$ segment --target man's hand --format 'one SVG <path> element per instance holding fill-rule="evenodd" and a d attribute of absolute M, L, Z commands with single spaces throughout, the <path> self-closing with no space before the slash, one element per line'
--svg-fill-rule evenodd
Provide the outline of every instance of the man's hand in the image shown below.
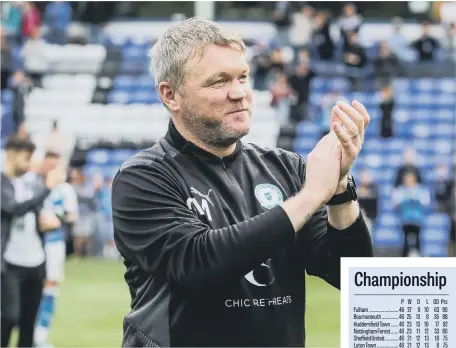
<path fill-rule="evenodd" d="M 342 150 L 340 173 L 340 177 L 339 182 L 342 190 L 343 183 L 345 184 L 346 177 L 350 170 L 356 158 L 361 150 L 364 139 L 365 130 L 370 122 L 370 117 L 367 111 L 363 105 L 357 101 L 353 101 L 351 106 L 343 102 L 338 102 L 336 106 L 333 107 L 331 115 L 331 128 L 335 133 L 339 139 Z"/>
<path fill-rule="evenodd" d="M 40 214 L 39 221 L 39 227 L 41 232 L 46 232 L 52 230 L 54 230 L 60 227 L 61 227 L 61 222 L 56 215 L 50 212 L 43 212 Z"/>

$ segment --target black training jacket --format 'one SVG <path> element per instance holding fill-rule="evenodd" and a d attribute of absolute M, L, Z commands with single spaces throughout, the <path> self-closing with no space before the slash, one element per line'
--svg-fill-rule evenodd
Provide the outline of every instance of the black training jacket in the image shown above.
<path fill-rule="evenodd" d="M 305 165 L 301 157 L 293 153 L 279 149 L 272 150 L 239 141 L 233 154 L 223 158 L 216 157 L 185 140 L 170 121 L 169 131 L 156 145 L 139 153 L 125 162 L 113 181 L 112 203 L 115 241 L 126 266 L 125 278 L 131 294 L 131 311 L 125 316 L 123 343 L 124 347 L 170 346 L 305 346 L 304 316 L 305 310 L 305 272 L 320 277 L 335 287 L 340 288 L 340 256 L 364 257 L 373 255 L 370 235 L 361 214 L 352 226 L 343 231 L 336 230 L 328 225 L 326 207 L 318 210 L 296 235 L 288 217 L 279 204 L 298 192 L 305 181 Z"/>

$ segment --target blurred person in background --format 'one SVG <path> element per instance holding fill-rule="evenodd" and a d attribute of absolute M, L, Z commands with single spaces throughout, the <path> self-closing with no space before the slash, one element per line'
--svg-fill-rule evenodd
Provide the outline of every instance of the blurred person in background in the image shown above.
<path fill-rule="evenodd" d="M 111 196 L 105 191 L 107 190 L 106 183 L 105 179 L 101 172 L 97 172 L 92 174 L 90 178 L 91 184 L 94 190 L 95 204 L 95 227 L 94 232 L 91 237 L 91 255 L 97 257 L 103 256 L 104 249 L 106 245 L 106 229 L 110 227 L 107 226 L 109 216 L 103 211 L 109 207 L 106 204 L 106 200 Z"/>
<path fill-rule="evenodd" d="M 289 122 L 289 116 L 290 112 L 291 100 L 294 95 L 294 91 L 289 85 L 286 74 L 284 73 L 279 73 L 275 82 L 271 86 L 271 92 L 272 96 L 271 105 L 276 111 L 276 117 L 278 121 L 280 127 L 286 126 Z"/>
<path fill-rule="evenodd" d="M 9 79 L 11 75 L 15 68 L 16 64 L 13 56 L 13 52 L 10 44 L 7 39 L 6 33 L 3 25 L 0 29 L 0 33 L 1 65 L 1 90 L 6 89 L 8 86 Z"/>
<path fill-rule="evenodd" d="M 410 43 L 407 37 L 403 34 L 402 30 L 403 26 L 403 19 L 399 17 L 396 17 L 392 19 L 393 34 L 388 38 L 387 43 L 392 52 L 399 60 L 404 61 L 410 61 L 414 54 L 410 48 Z"/>
<path fill-rule="evenodd" d="M 351 83 L 352 90 L 361 90 L 361 85 L 362 80 L 361 74 L 362 70 L 361 69 L 365 67 L 367 63 L 367 56 L 365 48 L 361 46 L 358 42 L 358 34 L 353 31 L 346 34 L 347 38 L 344 45 L 343 52 L 343 60 L 345 65 L 348 69 L 348 77 Z"/>
<path fill-rule="evenodd" d="M 363 169 L 360 173 L 360 179 L 359 192 L 358 194 L 360 206 L 363 212 L 370 231 L 372 231 L 375 224 L 378 213 L 378 189 L 377 185 L 374 181 L 372 175 L 369 170 Z"/>
<path fill-rule="evenodd" d="M 291 26 L 290 31 L 290 43 L 293 49 L 294 53 L 294 59 L 296 63 L 299 52 L 303 49 L 308 49 L 311 41 L 313 29 L 313 8 L 309 6 L 303 6 L 300 11 L 292 14 Z"/>
<path fill-rule="evenodd" d="M 365 49 L 358 43 L 358 37 L 357 33 L 353 31 L 346 34 L 347 38 L 346 44 L 344 47 L 344 61 L 345 65 L 349 67 L 362 68 L 367 64 L 367 57 Z"/>
<path fill-rule="evenodd" d="M 55 311 L 55 304 L 60 291 L 60 286 L 64 279 L 64 270 L 66 258 L 66 236 L 72 226 L 76 221 L 78 216 L 77 207 L 78 207 L 76 194 L 70 183 L 64 182 L 53 189 L 49 196 L 45 200 L 40 214 L 53 214 L 60 220 L 60 226 L 54 229 L 48 230 L 44 236 L 44 248 L 46 260 L 46 274 L 41 302 L 37 316 L 34 338 L 35 347 L 51 347 L 48 341 L 48 336 Z M 35 163 L 34 170 L 25 174 L 23 179 L 33 186 L 40 190 L 46 182 L 47 175 L 53 170 L 59 166 L 64 170 L 58 153 L 47 152 L 42 162 Z"/>
<path fill-rule="evenodd" d="M 112 205 L 111 201 L 112 195 L 112 184 L 113 178 L 111 177 L 106 179 L 102 187 L 99 191 L 100 210 L 102 218 L 102 232 L 104 245 L 103 246 L 103 257 L 110 259 L 118 259 L 120 256 L 116 247 L 114 239 L 114 235 L 112 213 Z"/>
<path fill-rule="evenodd" d="M 97 219 L 97 205 L 96 188 L 89 181 L 82 168 L 73 168 L 70 173 L 70 182 L 77 194 L 79 218 L 73 227 L 74 255 L 78 257 L 86 256 L 90 256 L 92 252 L 92 235 L 96 232 L 98 220 Z"/>
<path fill-rule="evenodd" d="M 358 14 L 356 6 L 352 3 L 348 3 L 344 5 L 342 14 L 338 19 L 337 23 L 340 29 L 340 33 L 343 40 L 344 50 L 350 43 L 350 39 L 349 37 L 352 32 L 358 33 L 360 29 L 363 22 L 362 16 Z"/>
<path fill-rule="evenodd" d="M 276 27 L 278 35 L 278 39 L 281 46 L 289 45 L 289 33 L 291 21 L 291 10 L 292 2 L 288 1 L 277 1 L 275 4 L 275 8 L 272 14 L 272 19 Z"/>
<path fill-rule="evenodd" d="M 315 17 L 315 21 L 313 33 L 313 37 L 312 42 L 315 47 L 318 54 L 319 59 L 325 61 L 334 59 L 334 53 L 335 47 L 332 39 L 330 33 L 330 17 L 328 11 L 318 11 Z"/>
<path fill-rule="evenodd" d="M 35 35 L 36 31 L 39 31 L 40 23 L 40 14 L 37 8 L 33 2 L 26 1 L 22 3 L 23 8 L 22 29 L 21 27 L 22 33 L 22 38 L 23 42 L 24 42 L 31 38 Z"/>
<path fill-rule="evenodd" d="M 453 190 L 455 183 L 455 179 L 451 177 L 449 169 L 446 164 L 440 163 L 437 168 L 437 175 L 435 183 L 435 197 L 438 207 L 439 211 L 447 214 L 451 217 L 452 213 L 451 208 L 451 201 Z"/>
<path fill-rule="evenodd" d="M 71 155 L 73 150 L 73 140 L 71 135 L 62 132 L 59 126 L 58 120 L 52 120 L 51 132 L 46 136 L 42 145 L 42 148 L 46 151 L 54 152 L 60 154 L 62 164 L 66 166 L 69 164 Z"/>
<path fill-rule="evenodd" d="M 14 129 L 15 133 L 18 132 L 20 126 L 24 123 L 25 119 L 24 109 L 25 107 L 25 101 L 26 97 L 30 92 L 33 88 L 33 83 L 31 79 L 25 74 L 23 70 L 17 70 L 13 75 L 11 82 L 11 88 L 14 92 L 13 113 Z"/>
<path fill-rule="evenodd" d="M 400 71 L 400 64 L 399 60 L 394 53 L 393 54 L 388 45 L 387 41 L 383 40 L 379 42 L 379 54 L 374 58 L 373 62 L 374 68 L 374 72 L 377 86 L 383 86 L 391 84 L 393 80 L 398 74 Z"/>
<path fill-rule="evenodd" d="M 26 40 L 23 46 L 22 45 L 21 55 L 26 73 L 31 79 L 35 87 L 42 87 L 41 79 L 44 73 L 48 71 L 49 65 L 48 58 L 46 52 L 46 44 L 44 40 L 40 37 L 40 29 L 37 27 L 32 33 L 30 37 Z"/>
<path fill-rule="evenodd" d="M 285 72 L 286 66 L 286 65 L 283 58 L 282 49 L 279 47 L 277 47 L 272 50 L 270 57 L 269 74 L 269 80 L 274 80 L 276 74 Z"/>
<path fill-rule="evenodd" d="M 12 330 L 17 326 L 19 330 L 18 347 L 32 347 L 35 321 L 41 298 L 45 276 L 45 254 L 40 233 L 60 227 L 60 220 L 53 214 L 40 214 L 41 205 L 54 189 L 65 180 L 65 174 L 59 167 L 50 172 L 42 188 L 37 192 L 22 176 L 28 172 L 32 155 L 36 146 L 28 140 L 19 139 L 12 137 L 5 143 L 6 159 L 1 178 L 1 299 L 1 347 L 8 347 Z"/>
<path fill-rule="evenodd" d="M 394 186 L 397 187 L 404 184 L 404 177 L 407 172 L 414 172 L 416 177 L 417 183 L 420 184 L 423 182 L 422 179 L 421 171 L 417 164 L 417 154 L 414 148 L 406 148 L 403 153 L 403 163 L 398 169 L 394 183 Z"/>
<path fill-rule="evenodd" d="M 48 30 L 46 37 L 48 43 L 55 44 L 63 45 L 66 43 L 66 39 L 67 29 L 69 25 L 72 18 L 72 9 L 69 3 L 65 1 L 52 1 L 47 4 L 45 8 L 44 19 L 44 24 L 47 26 Z"/>
<path fill-rule="evenodd" d="M 2 24 L 6 32 L 6 36 L 10 45 L 18 44 L 22 42 L 22 35 L 21 28 L 23 13 L 23 7 L 21 2 L 15 1 L 13 2 L 3 2 L 1 7 L 7 7 L 5 18 L 3 18 Z M 3 64 L 3 58 L 2 60 L 2 66 Z"/>
<path fill-rule="evenodd" d="M 316 75 L 309 67 L 307 62 L 301 62 L 295 67 L 294 71 L 289 78 L 288 81 L 296 96 L 296 101 L 292 104 L 290 117 L 295 123 L 300 121 L 309 119 L 308 109 L 310 88 L 310 82 Z"/>
<path fill-rule="evenodd" d="M 104 38 L 104 34 L 103 29 L 106 24 L 112 17 L 114 13 L 115 8 L 115 4 L 111 2 L 95 1 L 85 1 L 79 3 L 78 11 L 80 14 L 79 20 L 83 23 L 89 25 L 88 44 L 103 44 Z"/>
<path fill-rule="evenodd" d="M 439 41 L 430 35 L 430 29 L 431 23 L 426 20 L 421 23 L 422 25 L 422 36 L 413 42 L 411 45 L 417 52 L 419 61 L 424 62 L 428 62 L 436 60 L 436 54 L 440 47 Z"/>
<path fill-rule="evenodd" d="M 295 65 L 309 65 L 310 63 L 309 51 L 306 49 L 301 49 L 298 53 L 297 59 L 296 60 Z"/>
<path fill-rule="evenodd" d="M 404 184 L 394 189 L 392 196 L 392 201 L 394 208 L 398 213 L 401 221 L 401 225 L 405 236 L 402 256 L 405 257 L 412 255 L 420 255 L 420 232 L 426 216 L 427 210 L 430 204 L 430 194 L 428 189 L 418 183 L 416 175 L 414 171 L 406 171 L 404 174 Z"/>
<path fill-rule="evenodd" d="M 270 54 L 266 43 L 261 39 L 254 48 L 254 54 L 252 58 L 252 63 L 254 71 L 254 86 L 255 90 L 263 91 L 267 90 L 267 79 L 269 74 L 270 68 Z"/>
<path fill-rule="evenodd" d="M 393 112 L 395 104 L 392 85 L 386 85 L 381 90 L 381 96 L 380 109 L 382 112 L 381 116 L 380 135 L 383 138 L 390 138 L 394 136 L 393 123 Z"/>

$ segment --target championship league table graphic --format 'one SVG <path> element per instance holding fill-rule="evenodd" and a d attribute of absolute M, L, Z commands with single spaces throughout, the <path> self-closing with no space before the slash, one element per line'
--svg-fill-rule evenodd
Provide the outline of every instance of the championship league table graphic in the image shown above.
<path fill-rule="evenodd" d="M 347 258 L 342 260 L 341 273 L 341 348 L 456 348 L 456 258 Z"/>

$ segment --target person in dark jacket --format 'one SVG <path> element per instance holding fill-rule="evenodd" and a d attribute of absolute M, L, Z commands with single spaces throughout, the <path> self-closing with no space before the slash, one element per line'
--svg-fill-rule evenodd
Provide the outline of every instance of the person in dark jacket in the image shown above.
<path fill-rule="evenodd" d="M 383 87 L 381 91 L 381 95 L 380 110 L 382 111 L 381 118 L 380 136 L 383 138 L 389 138 L 394 136 L 393 117 L 393 112 L 395 104 L 393 93 L 392 85 L 388 85 Z"/>
<path fill-rule="evenodd" d="M 20 177 L 28 171 L 35 145 L 27 139 L 9 138 L 5 144 L 6 156 L 5 165 L 1 177 L 1 314 L 1 347 L 8 347 L 12 330 L 15 326 L 19 326 L 19 347 L 32 347 L 35 321 L 40 302 L 45 274 L 45 256 L 39 231 L 45 231 L 59 227 L 60 221 L 53 215 L 45 215 L 38 217 L 39 208 L 49 194 L 59 183 L 65 181 L 61 171 L 56 170 L 50 174 L 46 182 L 46 187 L 37 192 Z"/>
<path fill-rule="evenodd" d="M 420 184 L 423 182 L 422 178 L 421 171 L 417 164 L 417 155 L 416 151 L 412 148 L 405 148 L 403 155 L 403 159 L 404 163 L 398 168 L 394 184 L 395 188 L 404 184 L 404 178 L 407 172 L 415 172 L 417 183 Z"/>
<path fill-rule="evenodd" d="M 400 70 L 400 64 L 399 60 L 396 55 L 392 53 L 386 41 L 381 41 L 379 44 L 379 54 L 375 57 L 373 61 L 375 78 L 377 82 L 377 85 L 382 86 L 386 85 L 391 84 L 393 80 L 398 74 Z"/>
<path fill-rule="evenodd" d="M 333 59 L 335 47 L 332 39 L 330 33 L 330 19 L 329 14 L 325 11 L 319 11 L 315 17 L 315 27 L 313 33 L 313 42 L 316 47 L 317 52 L 320 59 L 325 61 Z"/>
<path fill-rule="evenodd" d="M 410 45 L 414 48 L 418 54 L 418 60 L 422 62 L 428 62 L 436 60 L 436 55 L 440 47 L 439 41 L 430 35 L 430 27 L 431 23 L 428 21 L 422 21 L 422 27 L 423 31 L 422 36 L 415 41 Z"/>
<path fill-rule="evenodd" d="M 131 310 L 123 321 L 123 346 L 305 346 L 305 273 L 320 277 L 336 288 L 340 288 L 340 257 L 370 257 L 373 253 L 370 235 L 358 206 L 354 181 L 349 171 L 362 146 L 365 128 L 371 119 L 361 103 L 340 103 L 332 109 L 332 131 L 318 143 L 305 162 L 299 155 L 280 149 L 269 149 L 240 141 L 249 132 L 252 109 L 252 89 L 248 80 L 249 68 L 244 56 L 245 45 L 237 36 L 224 32 L 218 24 L 203 19 L 191 18 L 168 29 L 150 51 L 151 69 L 162 101 L 171 114 L 168 133 L 153 147 L 142 151 L 124 163 L 113 180 L 112 203 L 115 242 L 126 267 L 125 278 L 131 293 Z"/>

